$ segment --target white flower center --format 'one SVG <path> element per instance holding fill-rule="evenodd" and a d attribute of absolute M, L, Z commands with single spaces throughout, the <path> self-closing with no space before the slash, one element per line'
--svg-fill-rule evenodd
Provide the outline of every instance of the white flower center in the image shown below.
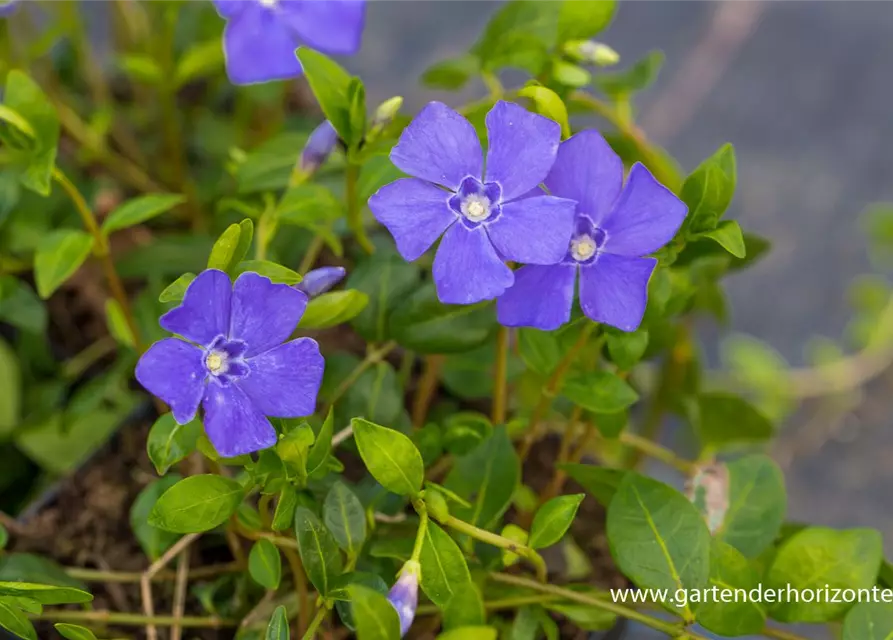
<path fill-rule="evenodd" d="M 228 366 L 228 357 L 226 353 L 214 350 L 209 352 L 206 358 L 205 363 L 210 373 L 215 374 L 224 373 Z"/>
<path fill-rule="evenodd" d="M 578 261 L 585 261 L 592 257 L 596 253 L 597 246 L 594 240 L 590 236 L 586 235 L 574 239 L 571 243 L 570 249 L 572 257 Z"/>
<path fill-rule="evenodd" d="M 258 1 L 262 6 L 266 7 L 271 8 L 275 7 L 278 3 L 279 0 L 258 0 Z"/>
<path fill-rule="evenodd" d="M 479 222 L 486 219 L 490 214 L 490 210 L 491 202 L 483 195 L 475 194 L 471 194 L 464 199 L 460 207 L 463 214 L 466 218 L 474 222 Z"/>

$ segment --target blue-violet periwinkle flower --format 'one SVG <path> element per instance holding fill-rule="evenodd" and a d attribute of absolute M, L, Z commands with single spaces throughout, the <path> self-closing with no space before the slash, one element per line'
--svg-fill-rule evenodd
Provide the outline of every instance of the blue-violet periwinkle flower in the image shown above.
<path fill-rule="evenodd" d="M 420 564 L 413 560 L 409 560 L 403 566 L 398 579 L 389 592 L 388 599 L 397 612 L 400 623 L 401 638 L 407 633 L 414 619 L 418 602 L 418 588 L 421 569 Z"/>
<path fill-rule="evenodd" d="M 561 144 L 556 161 L 544 183 L 551 193 L 577 201 L 576 225 L 562 261 L 554 266 L 524 266 L 515 273 L 515 284 L 496 302 L 499 323 L 508 326 L 530 326 L 545 330 L 554 329 L 569 321 L 578 272 L 580 305 L 585 315 L 597 322 L 602 322 L 626 331 L 637 330 L 646 308 L 648 282 L 658 260 L 643 257 L 658 250 L 672 239 L 687 213 L 686 205 L 657 181 L 643 165 L 636 163 L 623 186 L 623 162 L 597 131 L 587 130 L 576 134 Z"/>
<path fill-rule="evenodd" d="M 4 18 L 10 16 L 16 9 L 19 3 L 19 0 L 0 0 L 0 18 Z"/>
<path fill-rule="evenodd" d="M 303 277 L 302 281 L 294 287 L 303 292 L 311 299 L 328 291 L 342 280 L 347 272 L 344 267 L 323 267 L 309 271 Z"/>
<path fill-rule="evenodd" d="M 296 328 L 308 302 L 307 294 L 283 284 L 274 284 L 267 278 L 251 272 L 241 274 L 233 284 L 226 272 L 210 269 L 198 275 L 187 289 L 182 303 L 162 316 L 159 322 L 162 327 L 179 337 L 159 340 L 140 358 L 136 368 L 136 378 L 145 388 L 168 404 L 177 423 L 184 424 L 192 420 L 201 404 L 204 411 L 204 428 L 216 451 L 223 457 L 233 457 L 271 447 L 277 442 L 277 434 L 267 417 L 290 418 L 313 414 L 324 368 L 324 361 L 316 341 L 306 337 L 285 342 Z"/>
<path fill-rule="evenodd" d="M 300 171 L 307 176 L 312 175 L 329 157 L 339 140 L 339 136 L 330 122 L 326 120 L 314 129 L 310 135 L 300 155 L 299 164 Z"/>
<path fill-rule="evenodd" d="M 365 0 L 213 0 L 220 15 L 227 21 L 223 37 L 227 74 L 234 84 L 250 84 L 297 77 L 303 72 L 295 53 L 297 46 L 305 44 L 326 54 L 351 55 L 359 50 L 365 15 Z"/>
<path fill-rule="evenodd" d="M 390 231 L 404 260 L 418 260 L 443 233 L 433 264 L 433 277 L 439 299 L 444 303 L 469 304 L 498 297 L 515 281 L 506 260 L 539 265 L 558 263 L 564 256 L 573 227 L 574 202 L 545 194 L 537 188 L 551 169 L 560 140 L 560 125 L 510 102 L 499 101 L 485 117 L 489 143 L 485 169 L 482 150 L 475 128 L 465 118 L 442 103 L 430 102 L 404 131 L 389 157 L 398 168 L 411 176 L 385 186 L 369 199 L 369 206 L 376 219 Z"/>

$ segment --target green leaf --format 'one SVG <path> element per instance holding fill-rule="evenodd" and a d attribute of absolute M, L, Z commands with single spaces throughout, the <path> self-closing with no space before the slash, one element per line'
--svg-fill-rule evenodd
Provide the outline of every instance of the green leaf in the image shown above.
<path fill-rule="evenodd" d="M 714 229 L 703 233 L 700 237 L 708 238 L 714 241 L 720 245 L 733 256 L 739 259 L 744 259 L 747 253 L 744 236 L 738 222 L 733 220 L 725 220 L 719 222 L 718 226 Z"/>
<path fill-rule="evenodd" d="M 282 570 L 281 557 L 278 549 L 270 540 L 261 538 L 254 543 L 249 554 L 248 565 L 248 571 L 253 580 L 263 587 L 269 590 L 274 590 L 278 589 L 281 579 Z"/>
<path fill-rule="evenodd" d="M 624 380 L 615 374 L 607 371 L 597 371 L 577 374 L 568 377 L 561 389 L 561 393 L 575 404 L 587 410 L 599 413 L 616 413 L 628 408 L 638 400 L 638 395 L 632 387 Z"/>
<path fill-rule="evenodd" d="M 159 302 L 165 303 L 174 302 L 180 302 L 184 298 L 187 288 L 196 277 L 194 273 L 187 273 L 182 275 L 164 289 L 159 296 Z"/>
<path fill-rule="evenodd" d="M 370 588 L 359 584 L 354 584 L 349 587 L 353 617 L 356 625 L 357 640 L 397 640 L 401 637 L 399 618 L 395 609 L 390 603 L 385 596 Z"/>
<path fill-rule="evenodd" d="M 6 546 L 9 540 L 9 536 L 8 532 L 4 526 L 0 525 L 0 551 L 2 551 Z"/>
<path fill-rule="evenodd" d="M 301 275 L 294 271 L 288 268 L 273 262 L 264 260 L 243 260 L 236 265 L 235 274 L 237 276 L 243 273 L 252 272 L 268 278 L 274 283 L 281 284 L 294 285 L 300 283 L 302 279 Z"/>
<path fill-rule="evenodd" d="M 13 68 L 7 75 L 4 96 L 5 105 L 26 120 L 33 134 L 32 143 L 26 155 L 27 160 L 25 170 L 19 178 L 23 186 L 44 196 L 49 195 L 60 133 L 60 123 L 53 105 L 37 84 L 22 71 Z"/>
<path fill-rule="evenodd" d="M 351 490 L 340 481 L 336 481 L 327 495 L 323 507 L 323 518 L 326 525 L 341 549 L 351 554 L 358 554 L 366 537 L 366 521 L 365 510 L 361 502 Z"/>
<path fill-rule="evenodd" d="M 275 609 L 267 627 L 264 640 L 290 640 L 290 634 L 288 617 L 286 608 L 281 605 Z"/>
<path fill-rule="evenodd" d="M 85 232 L 68 229 L 53 231 L 46 235 L 39 243 L 36 249 L 34 267 L 37 290 L 41 298 L 46 299 L 60 286 L 77 271 L 90 254 L 93 244 L 93 238 Z"/>
<path fill-rule="evenodd" d="M 430 88 L 452 91 L 456 91 L 462 88 L 479 70 L 478 59 L 470 55 L 465 55 L 441 61 L 427 68 L 421 78 L 422 84 Z"/>
<path fill-rule="evenodd" d="M 0 562 L 0 580 L 38 583 L 48 585 L 54 585 L 64 587 L 71 587 L 81 590 L 86 590 L 86 585 L 68 575 L 62 567 L 52 560 L 46 557 L 25 553 L 12 553 L 4 555 Z"/>
<path fill-rule="evenodd" d="M 224 58 L 223 49 L 220 45 L 219 37 L 190 46 L 178 61 L 174 73 L 174 87 L 180 87 L 199 78 L 211 75 L 224 68 Z"/>
<path fill-rule="evenodd" d="M 352 321 L 353 326 L 362 337 L 371 342 L 383 342 L 391 337 L 389 322 L 392 311 L 417 286 L 420 276 L 419 268 L 395 255 L 390 255 L 379 252 L 357 264 L 348 278 L 347 287 L 360 291 L 368 295 L 369 303 Z"/>
<path fill-rule="evenodd" d="M 608 508 L 606 530 L 612 556 L 620 570 L 638 587 L 644 589 L 701 589 L 708 583 L 710 534 L 699 512 L 683 495 L 665 484 L 637 474 L 628 474 L 621 483 Z M 679 609 L 669 602 L 663 602 L 665 608 L 683 616 L 688 622 L 693 620 L 692 609 L 686 606 Z"/>
<path fill-rule="evenodd" d="M 652 51 L 627 69 L 619 72 L 609 73 L 601 72 L 594 77 L 594 84 L 610 97 L 616 100 L 622 100 L 627 98 L 632 94 L 644 90 L 654 82 L 664 62 L 664 54 L 660 51 Z"/>
<path fill-rule="evenodd" d="M 104 235 L 108 235 L 115 231 L 138 225 L 166 212 L 185 201 L 185 196 L 173 194 L 148 194 L 129 200 L 110 213 L 101 226 Z"/>
<path fill-rule="evenodd" d="M 603 631 L 608 630 L 615 626 L 617 621 L 615 615 L 611 613 L 595 607 L 574 603 L 549 603 L 544 606 L 550 610 L 558 613 L 566 618 L 576 626 L 585 631 Z"/>
<path fill-rule="evenodd" d="M 253 224 L 249 218 L 238 224 L 231 224 L 218 239 L 212 248 L 206 268 L 220 270 L 231 274 L 238 263 L 242 261 L 249 249 L 253 238 Z"/>
<path fill-rule="evenodd" d="M 721 448 L 742 443 L 759 443 L 770 439 L 774 434 L 774 424 L 746 400 L 738 396 L 723 392 L 710 392 L 699 395 L 697 406 L 698 410 L 694 423 L 702 444 L 706 447 Z"/>
<path fill-rule="evenodd" d="M 21 417 L 22 395 L 23 391 L 20 366 L 15 351 L 0 337 L 0 438 L 5 438 L 9 436 L 18 424 Z"/>
<path fill-rule="evenodd" d="M 457 628 L 480 625 L 484 624 L 486 620 L 486 614 L 483 599 L 477 586 L 473 582 L 469 582 L 455 593 L 443 609 L 444 620 L 443 625 L 444 630 L 449 630 Z"/>
<path fill-rule="evenodd" d="M 29 619 L 15 606 L 5 598 L 0 598 L 0 628 L 4 628 L 13 633 L 16 638 L 21 638 L 25 640 L 38 640 L 35 629 Z"/>
<path fill-rule="evenodd" d="M 511 504 L 512 497 L 520 481 L 520 462 L 505 427 L 497 427 L 486 441 L 469 453 L 458 458 L 446 480 L 444 486 L 470 502 L 471 508 L 455 507 L 453 511 L 457 517 L 484 529 L 494 527 Z"/>
<path fill-rule="evenodd" d="M 525 97 L 531 99 L 534 104 L 536 112 L 550 119 L 559 124 L 561 128 L 562 138 L 568 138 L 571 134 L 571 130 L 569 122 L 567 108 L 561 98 L 553 91 L 547 87 L 536 85 L 533 85 L 522 88 L 518 93 L 519 96 Z M 565 4 L 572 4 L 572 2 L 565 2 Z"/>
<path fill-rule="evenodd" d="M 766 615 L 760 603 L 747 599 L 735 598 L 728 602 L 721 598 L 715 599 L 711 597 L 700 602 L 696 609 L 697 622 L 707 629 L 722 636 L 732 637 L 750 635 L 758 635 L 765 625 Z M 760 575 L 736 549 L 714 538 L 711 548 L 708 588 L 716 588 L 721 594 L 725 591 L 742 589 L 748 592 L 759 587 Z"/>
<path fill-rule="evenodd" d="M 81 626 L 65 623 L 58 623 L 54 625 L 57 632 L 62 636 L 68 640 L 97 640 L 97 639 L 93 632 L 86 628 Z"/>
<path fill-rule="evenodd" d="M 336 542 L 314 513 L 305 507 L 299 506 L 295 513 L 295 528 L 301 560 L 311 582 L 321 595 L 327 596 L 335 579 L 342 573 L 342 557 Z"/>
<path fill-rule="evenodd" d="M 298 504 L 298 494 L 296 489 L 292 485 L 287 485 L 281 490 L 274 513 L 271 528 L 274 531 L 282 531 L 290 528 L 294 521 L 295 510 Z"/>
<path fill-rule="evenodd" d="M 355 440 L 360 454 L 371 475 L 386 489 L 399 495 L 417 496 L 422 487 L 424 476 L 424 467 L 421 455 L 416 447 L 406 435 L 360 418 L 354 418 L 351 423 Z"/>
<path fill-rule="evenodd" d="M 433 283 L 428 283 L 418 289 L 393 311 L 391 318 L 392 337 L 401 345 L 418 353 L 433 354 L 457 353 L 470 350 L 484 343 L 495 332 L 496 326 L 493 305 L 487 302 L 470 305 L 446 305 L 440 302 Z"/>
<path fill-rule="evenodd" d="M 105 301 L 105 309 L 106 323 L 110 333 L 117 343 L 125 347 L 134 348 L 136 343 L 135 337 L 128 323 L 121 305 L 115 300 L 110 298 Z"/>
<path fill-rule="evenodd" d="M 482 414 L 471 412 L 457 412 L 447 417 L 444 424 L 444 446 L 450 454 L 464 455 L 470 452 L 489 437 L 492 432 L 493 427 L 488 417 Z"/>
<path fill-rule="evenodd" d="M 647 329 L 641 328 L 634 332 L 606 331 L 606 341 L 611 360 L 623 371 L 629 371 L 639 362 L 645 353 L 648 346 L 649 336 Z"/>
<path fill-rule="evenodd" d="M 159 475 L 164 475 L 173 465 L 182 460 L 196 449 L 197 440 L 202 430 L 201 421 L 197 418 L 184 425 L 177 424 L 170 412 L 159 417 L 150 430 L 147 440 L 147 449 L 148 455 Z"/>
<path fill-rule="evenodd" d="M 719 221 L 728 208 L 733 198 L 737 179 L 734 147 L 730 144 L 725 144 L 712 156 L 700 164 L 684 182 L 680 195 L 681 199 L 688 205 L 689 210 L 686 220 L 685 226 L 695 233 L 710 231 L 716 228 Z"/>
<path fill-rule="evenodd" d="M 882 602 L 863 602 L 855 605 L 847 614 L 844 620 L 842 632 L 842 640 L 889 640 L 893 635 L 893 604 Z"/>
<path fill-rule="evenodd" d="M 585 496 L 581 494 L 558 496 L 548 501 L 538 509 L 531 526 L 528 545 L 535 549 L 548 547 L 559 542 L 573 522 L 580 504 Z"/>
<path fill-rule="evenodd" d="M 310 300 L 298 326 L 303 329 L 326 329 L 350 321 L 363 311 L 369 302 L 369 296 L 361 291 L 353 290 L 344 290 L 324 293 Z"/>
<path fill-rule="evenodd" d="M 164 77 L 161 67 L 155 59 L 147 55 L 133 54 L 125 54 L 117 57 L 115 61 L 118 67 L 131 79 L 137 82 L 152 85 L 160 84 Z"/>
<path fill-rule="evenodd" d="M 149 483 L 138 495 L 132 504 L 129 517 L 131 529 L 144 552 L 152 561 L 159 559 L 162 555 L 180 539 L 181 535 L 163 530 L 149 524 L 149 516 L 161 495 L 183 478 L 177 474 L 172 474 Z"/>
<path fill-rule="evenodd" d="M 70 604 L 92 602 L 93 596 L 89 593 L 77 588 L 22 582 L 5 582 L 0 582 L 0 596 L 7 596 L 27 598 L 46 605 Z"/>
<path fill-rule="evenodd" d="M 312 475 L 324 466 L 332 449 L 332 439 L 334 431 L 334 410 L 330 408 L 326 417 L 313 445 L 310 450 L 307 461 L 307 467 L 308 475 Z"/>
<path fill-rule="evenodd" d="M 0 276 L 0 320 L 13 326 L 25 332 L 40 334 L 46 331 L 48 315 L 45 306 L 27 283 L 12 276 Z"/>
<path fill-rule="evenodd" d="M 213 474 L 205 474 L 185 478 L 166 491 L 156 503 L 149 517 L 148 523 L 163 530 L 178 533 L 197 533 L 211 530 L 227 521 L 235 512 L 244 497 L 244 488 L 234 480 Z"/>
<path fill-rule="evenodd" d="M 311 89 L 326 117 L 343 140 L 348 141 L 352 140 L 353 133 L 351 127 L 351 76 L 338 64 L 323 54 L 306 47 L 301 47 L 296 51 Z"/>
<path fill-rule="evenodd" d="M 722 525 L 716 533 L 716 537 L 739 550 L 745 557 L 755 558 L 768 548 L 777 537 L 785 519 L 787 508 L 787 500 L 783 475 L 777 464 L 766 455 L 756 454 L 737 459 L 726 465 L 728 477 L 728 505 Z"/>
<path fill-rule="evenodd" d="M 559 363 L 563 355 L 560 343 L 555 333 L 529 328 L 520 328 L 518 332 L 518 348 L 525 365 L 538 374 L 545 376 L 550 374 Z"/>
<path fill-rule="evenodd" d="M 474 46 L 473 51 L 480 59 L 482 67 L 488 71 L 494 71 L 502 67 L 512 67 L 524 69 L 536 76 L 542 70 L 549 56 L 549 49 L 554 46 L 557 33 L 560 6 L 557 2 L 516 0 L 507 3 L 500 8 L 489 22 L 482 35 Z"/>
<path fill-rule="evenodd" d="M 616 3 L 612 0 L 566 0 L 561 3 L 558 25 L 558 42 L 562 43 L 571 40 L 584 40 L 592 38 L 605 29 L 610 23 L 616 10 Z"/>
<path fill-rule="evenodd" d="M 275 449 L 285 466 L 289 478 L 296 479 L 302 486 L 306 481 L 308 474 L 307 462 L 310 449 L 314 441 L 313 431 L 309 424 L 302 423 L 295 428 L 288 431 L 275 445 Z"/>
<path fill-rule="evenodd" d="M 498 632 L 496 628 L 489 626 L 467 626 L 447 631 L 438 635 L 436 640 L 497 640 L 498 636 Z"/>
<path fill-rule="evenodd" d="M 349 113 L 349 127 L 350 135 L 344 139 L 349 149 L 356 149 L 365 136 L 366 130 L 366 111 L 365 88 L 361 80 L 356 77 L 352 77 L 348 89 Z"/>
<path fill-rule="evenodd" d="M 420 557 L 421 571 L 421 589 L 430 600 L 441 608 L 446 607 L 452 598 L 472 584 L 471 576 L 464 555 L 454 540 L 435 523 L 429 522 L 424 539 Z"/>
<path fill-rule="evenodd" d="M 585 68 L 579 65 L 561 60 L 553 61 L 552 70 L 552 76 L 556 82 L 567 87 L 580 88 L 587 86 L 592 81 L 592 74 Z"/>
<path fill-rule="evenodd" d="M 883 555 L 881 534 L 871 529 L 855 529 L 840 531 L 822 527 L 809 527 L 790 537 L 778 550 L 764 580 L 765 586 L 774 589 L 823 590 L 827 587 L 831 589 L 870 589 L 876 582 Z M 818 598 L 811 602 L 784 601 L 768 606 L 771 617 L 782 622 L 827 622 L 839 619 L 852 605 L 841 600 L 829 602 L 832 598 Z"/>
<path fill-rule="evenodd" d="M 387 584 L 381 576 L 371 573 L 359 571 L 352 572 L 343 574 L 336 579 L 335 584 L 330 591 L 330 598 L 336 601 L 334 605 L 343 624 L 353 631 L 357 630 L 352 609 L 350 605 L 350 585 L 359 585 L 369 588 L 383 595 L 387 595 L 389 589 Z"/>

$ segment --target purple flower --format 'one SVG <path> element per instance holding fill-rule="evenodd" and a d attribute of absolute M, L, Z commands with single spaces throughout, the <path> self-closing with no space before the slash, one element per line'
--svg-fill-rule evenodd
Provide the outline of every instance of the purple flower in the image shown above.
<path fill-rule="evenodd" d="M 0 0 L 0 18 L 4 18 L 9 16 L 13 14 L 16 9 L 18 5 L 18 0 Z"/>
<path fill-rule="evenodd" d="M 312 298 L 324 293 L 340 282 L 344 277 L 347 271 L 342 267 L 323 267 L 309 271 L 304 275 L 302 281 L 294 287 L 305 293 L 308 297 Z"/>
<path fill-rule="evenodd" d="M 299 163 L 300 170 L 303 174 L 308 176 L 314 173 L 326 160 L 334 149 L 339 139 L 338 135 L 331 123 L 327 119 L 311 133 L 300 156 Z"/>
<path fill-rule="evenodd" d="M 563 259 L 573 227 L 574 202 L 546 195 L 537 189 L 552 167 L 560 140 L 560 125 L 511 103 L 499 101 L 485 117 L 489 143 L 485 172 L 480 142 L 473 126 L 463 117 L 442 103 L 430 102 L 404 131 L 389 157 L 398 168 L 414 177 L 402 179 L 383 187 L 368 201 L 375 218 L 391 231 L 400 254 L 409 262 L 418 259 L 443 234 L 433 265 L 433 275 L 439 299 L 444 303 L 469 304 L 500 296 L 515 280 L 511 269 L 505 264 L 506 260 L 540 265 L 553 264 Z"/>
<path fill-rule="evenodd" d="M 418 601 L 418 587 L 421 568 L 418 562 L 409 559 L 404 565 L 397 580 L 389 592 L 388 599 L 397 612 L 400 622 L 400 632 L 402 637 L 407 633 L 414 619 Z"/>
<path fill-rule="evenodd" d="M 657 263 L 656 259 L 643 257 L 656 251 L 672 239 L 687 213 L 687 206 L 655 179 L 642 164 L 633 165 L 624 187 L 622 162 L 598 132 L 587 129 L 562 143 L 555 163 L 545 182 L 551 193 L 577 201 L 576 225 L 563 260 L 554 266 L 524 266 L 515 273 L 515 285 L 496 302 L 499 323 L 508 326 L 530 326 L 545 330 L 554 329 L 569 321 L 578 271 L 580 283 L 579 298 L 583 313 L 593 320 L 611 325 L 625 331 L 635 331 L 641 322 L 646 307 L 648 282 Z"/>
<path fill-rule="evenodd" d="M 295 329 L 309 301 L 306 294 L 286 285 L 272 283 L 268 278 L 249 272 L 238 277 L 234 285 L 223 271 L 206 269 L 187 288 L 182 304 L 161 317 L 159 325 L 185 339 L 167 338 L 154 343 L 136 365 L 136 379 L 149 391 L 170 405 L 174 419 L 182 425 L 194 418 L 201 402 L 204 412 L 204 428 L 215 449 L 222 457 L 231 457 L 268 448 L 276 443 L 278 435 L 266 417 L 298 417 L 313 414 L 325 363 L 314 339 L 302 338 L 283 343 Z"/>
<path fill-rule="evenodd" d="M 218 12 L 227 22 L 224 32 L 224 50 L 228 76 L 234 84 L 248 84 L 293 78 L 302 74 L 302 68 L 294 52 L 301 43 L 328 54 L 347 55 L 358 52 L 365 16 L 365 0 L 213 0 Z"/>

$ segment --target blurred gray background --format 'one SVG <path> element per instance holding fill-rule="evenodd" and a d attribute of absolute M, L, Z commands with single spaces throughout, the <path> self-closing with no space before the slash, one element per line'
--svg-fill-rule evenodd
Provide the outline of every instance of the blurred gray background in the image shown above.
<path fill-rule="evenodd" d="M 855 276 L 872 271 L 858 218 L 870 203 L 893 200 L 893 82 L 893 4 L 884 2 L 683 2 L 661 0 L 621 2 L 613 25 L 599 38 L 621 53 L 621 69 L 654 48 L 666 52 L 666 63 L 656 84 L 639 98 L 639 121 L 652 139 L 668 148 L 688 171 L 728 140 L 737 148 L 739 187 L 730 215 L 740 220 L 743 228 L 772 238 L 773 252 L 757 266 L 727 280 L 733 315 L 729 330 L 749 334 L 768 342 L 794 364 L 803 364 L 805 346 L 814 335 L 840 339 L 852 314 L 847 304 L 847 288 Z M 872 526 L 884 532 L 888 551 L 893 550 L 893 494 L 887 487 L 893 478 L 893 403 L 889 378 L 872 385 L 858 410 L 841 414 L 800 415 L 786 424 L 775 454 L 787 474 L 791 519 L 839 527 Z M 479 85 L 459 95 L 426 91 L 417 80 L 430 63 L 467 51 L 501 3 L 480 1 L 371 2 L 363 52 L 347 64 L 365 79 L 372 103 L 397 94 L 406 96 L 409 111 L 434 98 L 455 105 L 484 92 Z M 708 327 L 705 348 L 713 354 L 721 332 Z M 634 629 L 631 638 L 650 638 L 646 630 Z M 807 637 L 824 638 L 822 631 L 803 629 Z"/>

